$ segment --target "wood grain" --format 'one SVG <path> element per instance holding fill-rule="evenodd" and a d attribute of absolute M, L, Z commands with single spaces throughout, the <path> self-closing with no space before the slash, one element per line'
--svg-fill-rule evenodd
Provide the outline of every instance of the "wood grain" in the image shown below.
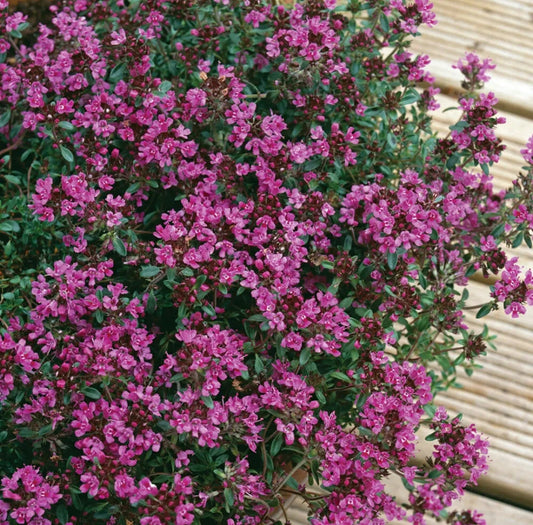
<path fill-rule="evenodd" d="M 499 106 L 521 116 L 533 118 L 533 41 L 530 37 L 533 32 L 533 2 L 529 0 L 463 0 L 459 2 L 454 0 L 433 0 L 438 23 L 434 28 L 421 28 L 422 37 L 415 39 L 412 48 L 415 52 L 429 54 L 432 60 L 431 70 L 439 85 L 453 89 L 460 85 L 461 74 L 449 66 L 465 55 L 465 51 L 475 51 L 483 58 L 491 58 L 497 66 L 492 72 L 491 88 L 501 101 Z"/>

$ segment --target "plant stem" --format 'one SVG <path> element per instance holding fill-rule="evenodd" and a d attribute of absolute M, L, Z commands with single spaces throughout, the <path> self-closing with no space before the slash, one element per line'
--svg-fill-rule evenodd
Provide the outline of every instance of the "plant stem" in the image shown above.
<path fill-rule="evenodd" d="M 304 465 L 306 464 L 308 460 L 304 456 L 294 467 L 282 480 L 278 485 L 273 492 L 274 492 L 276 495 L 285 484 L 292 476 L 295 473 Z"/>

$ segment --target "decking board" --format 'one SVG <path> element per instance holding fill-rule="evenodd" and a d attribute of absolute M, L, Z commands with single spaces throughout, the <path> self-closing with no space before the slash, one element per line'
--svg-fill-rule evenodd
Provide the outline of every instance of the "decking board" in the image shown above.
<path fill-rule="evenodd" d="M 523 508 L 533 509 L 533 311 L 517 319 L 510 318 L 501 309 L 482 319 L 475 319 L 475 311 L 469 311 L 465 319 L 473 330 L 482 330 L 485 323 L 496 337 L 497 351 L 490 350 L 479 362 L 483 367 L 470 377 L 460 372 L 459 378 L 462 388 L 439 394 L 436 401 L 452 412 L 461 412 L 465 423 L 473 423 L 486 434 L 491 444 L 489 473 L 481 479 L 477 490 L 481 494 L 466 493 L 458 508 L 474 508 L 484 513 L 488 525 L 533 525 L 533 513 Z M 434 28 L 423 30 L 424 35 L 414 41 L 413 52 L 428 54 L 432 60 L 430 68 L 444 94 L 439 96 L 441 110 L 434 115 L 434 129 L 442 136 L 446 135 L 449 125 L 455 123 L 460 111 L 443 112 L 444 108 L 456 106 L 456 100 L 450 96 L 460 94 L 461 74 L 450 66 L 468 51 L 477 51 L 482 58 L 492 58 L 498 67 L 490 73 L 493 78 L 484 88 L 494 92 L 499 100 L 497 108 L 507 121 L 495 130 L 507 146 L 499 163 L 491 167 L 495 189 L 508 189 L 524 164 L 520 151 L 533 131 L 533 38 L 533 1 L 527 0 L 433 0 L 439 24 Z M 489 285 L 495 280 L 478 278 L 469 284 L 469 305 L 487 302 L 490 298 Z M 518 255 L 522 266 L 533 269 L 533 251 L 525 247 L 507 251 L 511 256 Z M 294 524 L 307 523 L 305 508 L 296 501 L 288 514 Z M 422 432 L 418 455 L 419 461 L 431 453 L 431 443 L 424 441 Z M 437 523 L 428 520 L 428 525 Z M 399 486 L 398 495 L 403 492 Z"/>
<path fill-rule="evenodd" d="M 438 22 L 437 26 L 432 28 L 421 27 L 422 37 L 415 39 L 412 48 L 414 52 L 428 54 L 432 59 L 431 70 L 440 85 L 447 88 L 455 88 L 460 85 L 461 74 L 449 66 L 464 56 L 465 51 L 475 51 L 483 58 L 491 58 L 496 64 L 496 69 L 491 72 L 492 79 L 490 87 L 500 99 L 500 106 L 525 117 L 533 117 L 533 41 L 530 37 L 533 32 L 533 2 L 526 0 L 507 1 L 499 0 L 433 0 L 434 8 Z"/>

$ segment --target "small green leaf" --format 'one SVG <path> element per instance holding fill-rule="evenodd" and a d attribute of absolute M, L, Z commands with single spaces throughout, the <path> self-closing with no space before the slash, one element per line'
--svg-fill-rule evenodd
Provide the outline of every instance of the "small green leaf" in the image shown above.
<path fill-rule="evenodd" d="M 284 442 L 284 435 L 280 433 L 273 439 L 270 449 L 270 453 L 272 457 L 276 456 L 279 452 Z"/>
<path fill-rule="evenodd" d="M 353 302 L 354 302 L 354 298 L 353 296 L 349 296 L 340 301 L 339 306 L 340 308 L 345 309 L 350 308 Z"/>
<path fill-rule="evenodd" d="M 387 142 L 391 149 L 395 149 L 397 145 L 397 139 L 395 135 L 392 132 L 387 135 Z"/>
<path fill-rule="evenodd" d="M 264 363 L 260 356 L 257 353 L 255 356 L 254 365 L 254 369 L 257 374 L 260 374 L 264 369 Z"/>
<path fill-rule="evenodd" d="M 51 433 L 52 433 L 52 424 L 49 424 L 44 426 L 39 429 L 38 434 L 39 437 L 43 437 Z"/>
<path fill-rule="evenodd" d="M 454 361 L 454 365 L 457 366 L 461 365 L 465 360 L 466 356 L 466 355 L 463 351 Z"/>
<path fill-rule="evenodd" d="M 496 238 L 500 237 L 503 232 L 504 232 L 505 228 L 505 223 L 503 222 L 499 222 L 499 224 L 492 230 L 491 235 Z"/>
<path fill-rule="evenodd" d="M 75 131 L 77 128 L 70 122 L 66 121 L 62 121 L 58 123 L 58 125 L 59 127 L 67 131 Z"/>
<path fill-rule="evenodd" d="M 165 94 L 172 88 L 172 84 L 170 81 L 166 80 L 160 84 L 158 88 L 157 87 L 158 92 Z"/>
<path fill-rule="evenodd" d="M 398 260 L 398 256 L 396 252 L 390 253 L 390 251 L 387 255 L 387 263 L 390 269 L 393 270 L 396 268 Z"/>
<path fill-rule="evenodd" d="M 302 366 L 306 364 L 309 360 L 311 356 L 311 352 L 309 348 L 305 347 L 301 352 L 299 358 L 299 362 Z"/>
<path fill-rule="evenodd" d="M 59 521 L 61 525 L 65 525 L 69 520 L 69 514 L 66 507 L 64 503 L 59 503 L 56 507 L 56 516 Z"/>
<path fill-rule="evenodd" d="M 226 512 L 230 512 L 234 504 L 234 496 L 233 491 L 229 488 L 225 488 L 224 490 L 224 494 L 226 505 Z"/>
<path fill-rule="evenodd" d="M 335 371 L 333 372 L 329 373 L 330 377 L 340 380 L 344 382 L 350 383 L 351 381 L 349 377 L 346 374 L 339 371 Z"/>
<path fill-rule="evenodd" d="M 323 268 L 330 270 L 332 270 L 334 267 L 334 263 L 331 261 L 327 260 L 323 260 L 320 264 Z"/>
<path fill-rule="evenodd" d="M 3 127 L 7 125 L 9 121 L 11 116 L 11 112 L 9 108 L 0 116 L 0 127 Z"/>
<path fill-rule="evenodd" d="M 154 277 L 156 275 L 160 273 L 160 268 L 156 266 L 155 266 L 150 265 L 142 267 L 142 268 L 140 272 L 140 276 L 146 278 Z"/>
<path fill-rule="evenodd" d="M 421 97 L 417 90 L 413 88 L 407 90 L 405 94 L 402 98 L 400 104 L 403 106 L 411 104 L 417 102 Z"/>
<path fill-rule="evenodd" d="M 428 405 L 424 405 L 423 409 L 426 414 L 431 418 L 433 418 L 434 417 L 436 412 L 436 408 L 434 405 L 430 404 Z"/>
<path fill-rule="evenodd" d="M 13 184 L 19 185 L 21 182 L 21 178 L 13 175 L 4 175 L 5 180 Z"/>
<path fill-rule="evenodd" d="M 127 250 L 125 245 L 123 241 L 118 237 L 114 237 L 112 242 L 114 250 L 120 255 L 124 257 L 127 255 Z"/>
<path fill-rule="evenodd" d="M 524 239 L 524 233 L 522 232 L 520 232 L 513 241 L 512 246 L 512 248 L 516 248 L 520 246 L 522 243 Z"/>
<path fill-rule="evenodd" d="M 203 307 L 202 305 L 202 309 L 208 316 L 212 317 L 216 316 L 216 312 L 213 306 L 211 305 L 204 305 Z"/>
<path fill-rule="evenodd" d="M 327 401 L 325 396 L 323 392 L 319 390 L 318 389 L 315 393 L 315 395 L 317 399 L 322 405 L 326 404 Z"/>
<path fill-rule="evenodd" d="M 126 65 L 122 63 L 116 65 L 111 71 L 109 75 L 109 81 L 113 83 L 115 83 L 122 79 L 125 71 L 126 69 Z"/>
<path fill-rule="evenodd" d="M 23 427 L 17 430 L 17 434 L 19 437 L 26 438 L 32 438 L 35 436 L 35 432 L 30 428 L 28 427 Z"/>
<path fill-rule="evenodd" d="M 153 291 L 152 289 L 147 299 L 146 308 L 146 312 L 149 314 L 154 313 L 157 308 L 157 301 Z"/>
<path fill-rule="evenodd" d="M 0 231 L 9 232 L 20 232 L 20 228 L 19 223 L 13 220 L 8 220 L 1 223 L 0 224 Z"/>
<path fill-rule="evenodd" d="M 405 488 L 409 491 L 413 491 L 415 487 L 408 482 L 403 476 L 401 479 L 401 480 Z"/>
<path fill-rule="evenodd" d="M 81 388 L 80 391 L 85 395 L 91 399 L 97 400 L 100 399 L 101 395 L 100 391 L 95 388 L 86 386 L 86 387 Z"/>
<path fill-rule="evenodd" d="M 140 182 L 134 182 L 127 188 L 126 193 L 132 194 L 133 195 L 140 187 Z"/>
<path fill-rule="evenodd" d="M 482 306 L 479 310 L 476 315 L 476 318 L 481 318 L 487 315 L 491 312 L 493 307 L 493 303 L 489 302 Z"/>
<path fill-rule="evenodd" d="M 74 156 L 72 152 L 66 147 L 64 145 L 60 145 L 59 148 L 62 156 L 67 162 L 72 163 L 74 160 Z"/>
<path fill-rule="evenodd" d="M 211 409 L 214 407 L 214 403 L 212 398 L 209 396 L 201 396 L 201 398 L 207 408 Z"/>

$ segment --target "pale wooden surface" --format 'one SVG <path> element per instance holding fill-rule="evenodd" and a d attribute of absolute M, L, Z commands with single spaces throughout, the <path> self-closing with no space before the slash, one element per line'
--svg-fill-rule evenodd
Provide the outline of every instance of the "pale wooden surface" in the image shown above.
<path fill-rule="evenodd" d="M 470 314 L 468 321 L 474 330 L 486 323 L 496 338 L 497 352 L 492 351 L 480 361 L 483 366 L 473 377 L 459 376 L 463 389 L 453 389 L 439 396 L 437 400 L 452 412 L 463 414 L 465 423 L 474 422 L 491 442 L 489 473 L 479 481 L 478 493 L 467 492 L 456 508 L 474 508 L 484 513 L 487 525 L 533 525 L 533 501 L 533 309 L 525 316 L 514 320 L 499 310 L 480 320 Z M 439 97 L 442 109 L 457 105 L 451 95 L 458 94 L 461 78 L 460 72 L 450 67 L 468 51 L 475 51 L 483 58 L 492 58 L 498 67 L 491 72 L 493 79 L 485 88 L 494 92 L 499 100 L 498 109 L 508 122 L 498 127 L 497 133 L 507 146 L 499 164 L 492 167 L 496 189 L 508 188 L 524 163 L 519 151 L 533 132 L 533 0 L 433 0 L 439 24 L 434 28 L 425 30 L 423 37 L 415 40 L 414 52 L 429 54 L 433 62 L 430 68 L 444 94 Z M 488 283 L 471 282 L 469 304 L 477 304 L 489 300 Z M 296 500 L 288 512 L 292 525 L 307 524 L 306 509 Z M 457 114 L 451 112 L 435 114 L 435 129 L 444 135 Z M 512 252 L 519 255 L 524 266 L 533 269 L 533 251 L 522 247 Z M 418 454 L 421 460 L 431 452 L 431 445 L 421 437 Z M 398 495 L 403 492 L 397 481 L 391 480 L 392 486 L 398 486 Z"/>
<path fill-rule="evenodd" d="M 445 88 L 455 89 L 460 85 L 461 75 L 457 70 L 450 70 L 450 65 L 463 56 L 465 51 L 475 51 L 483 58 L 491 58 L 498 65 L 492 73 L 491 89 L 496 92 L 502 107 L 525 117 L 533 118 L 533 27 L 533 2 L 529 0 L 432 0 L 439 25 L 433 28 L 422 29 L 423 37 L 415 40 L 413 48 L 417 53 L 428 53 L 432 59 L 431 71 L 436 77 L 439 84 Z"/>

